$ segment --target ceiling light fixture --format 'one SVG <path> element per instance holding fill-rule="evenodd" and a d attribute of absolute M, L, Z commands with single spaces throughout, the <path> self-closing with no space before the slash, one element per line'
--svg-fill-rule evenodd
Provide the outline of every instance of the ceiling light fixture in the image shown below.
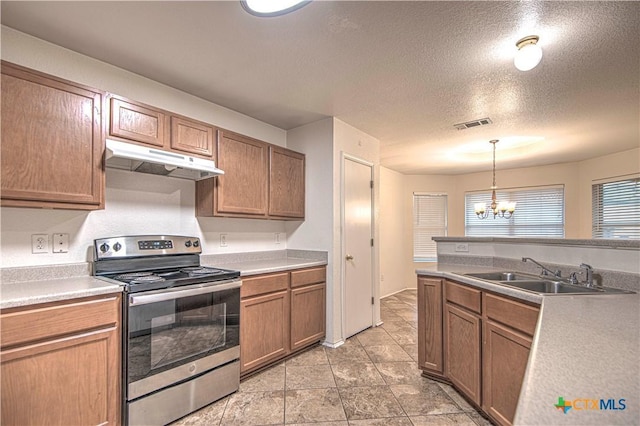
<path fill-rule="evenodd" d="M 515 55 L 514 60 L 514 64 L 516 68 L 522 71 L 527 71 L 533 69 L 540 63 L 542 56 L 542 50 L 538 44 L 539 37 L 535 35 L 531 35 L 520 39 L 516 44 L 518 50 Z"/>
<path fill-rule="evenodd" d="M 496 140 L 491 140 L 490 142 L 493 146 L 493 183 L 491 187 L 492 191 L 491 203 L 488 207 L 483 203 L 478 203 L 474 204 L 475 213 L 479 219 L 485 219 L 489 217 L 489 212 L 493 213 L 493 218 L 499 217 L 507 219 L 511 218 L 515 212 L 516 202 L 497 202 L 496 193 L 497 185 L 496 187 L 495 168 L 495 158 L 496 144 L 500 141 Z"/>
<path fill-rule="evenodd" d="M 241 4 L 244 9 L 251 14 L 261 17 L 273 17 L 283 15 L 294 11 L 301 8 L 311 2 L 311 0 L 240 0 Z"/>

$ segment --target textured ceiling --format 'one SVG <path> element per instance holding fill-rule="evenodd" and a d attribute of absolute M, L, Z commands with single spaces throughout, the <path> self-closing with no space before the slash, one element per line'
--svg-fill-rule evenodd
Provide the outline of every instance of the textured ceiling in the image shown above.
<path fill-rule="evenodd" d="M 640 147 L 640 2 L 403 2 L 399 1 L 351 2 L 316 1 L 287 16 L 261 19 L 246 13 L 237 1 L 210 2 L 1 2 L 2 24 L 150 78 L 287 130 L 331 115 L 381 140 L 381 164 L 404 173 L 456 174 L 491 169 L 491 139 L 499 139 L 497 158 L 499 169 L 576 161 Z M 516 40 L 531 34 L 538 34 L 544 54 L 541 64 L 530 72 L 519 72 L 512 64 Z M 453 124 L 485 117 L 493 119 L 492 125 L 460 131 Z"/>

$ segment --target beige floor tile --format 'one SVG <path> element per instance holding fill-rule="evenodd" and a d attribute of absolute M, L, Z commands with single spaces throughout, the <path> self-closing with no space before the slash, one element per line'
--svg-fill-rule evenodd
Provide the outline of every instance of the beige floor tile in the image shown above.
<path fill-rule="evenodd" d="M 407 330 L 412 327 L 403 319 L 398 319 L 396 320 L 390 321 L 386 321 L 380 326 L 390 334 L 396 331 L 401 330 Z"/>
<path fill-rule="evenodd" d="M 400 317 L 409 322 L 412 322 L 417 321 L 417 311 L 416 311 L 408 309 L 407 310 L 397 311 L 396 312 Z"/>
<path fill-rule="evenodd" d="M 275 391 L 273 392 L 257 392 L 237 393 L 231 396 L 224 413 L 221 423 L 221 425 L 273 425 L 282 424 L 284 420 L 284 391 Z"/>
<path fill-rule="evenodd" d="M 472 418 L 476 425 L 481 426 L 493 426 L 493 424 L 482 415 L 476 411 L 475 411 L 467 413 L 469 415 L 468 416 Z"/>
<path fill-rule="evenodd" d="M 410 356 L 415 362 L 418 362 L 418 346 L 419 345 L 416 344 L 412 345 L 401 345 L 401 346 Z"/>
<path fill-rule="evenodd" d="M 447 426 L 451 425 L 470 426 L 477 426 L 470 416 L 465 413 L 458 413 L 454 414 L 446 414 L 426 416 L 415 416 L 410 418 L 414 426 Z"/>
<path fill-rule="evenodd" d="M 345 412 L 341 402 L 340 397 L 336 388 L 330 388 L 326 389 L 317 389 L 295 390 L 286 391 L 286 408 L 285 421 L 287 424 L 329 421 L 342 421 L 346 420 Z"/>
<path fill-rule="evenodd" d="M 382 377 L 373 363 L 368 362 L 366 363 L 343 363 L 332 365 L 333 374 L 338 387 L 351 387 L 374 386 L 384 385 L 386 384 Z"/>
<path fill-rule="evenodd" d="M 286 426 L 349 426 L 349 423 L 346 421 L 334 421 L 332 422 L 323 422 L 301 423 L 293 423 Z"/>
<path fill-rule="evenodd" d="M 407 324 L 407 327 L 396 331 L 390 332 L 390 334 L 395 343 L 402 345 L 410 345 L 418 343 L 417 338 L 417 330 Z"/>
<path fill-rule="evenodd" d="M 329 362 L 325 352 L 325 348 L 322 346 L 317 346 L 313 348 L 291 358 L 286 361 L 286 367 L 292 366 L 313 365 L 319 365 L 328 364 Z"/>
<path fill-rule="evenodd" d="M 474 407 L 451 386 L 440 382 L 436 382 L 451 399 L 460 407 L 462 411 L 469 412 L 474 412 L 476 411 Z"/>
<path fill-rule="evenodd" d="M 405 413 L 388 386 L 377 386 L 373 387 L 363 387 L 341 388 L 339 390 L 345 412 L 349 421 L 356 420 L 404 416 Z"/>
<path fill-rule="evenodd" d="M 393 339 L 390 335 L 384 328 L 380 327 L 376 327 L 364 331 L 360 333 L 355 336 L 360 344 L 363 346 L 380 345 L 391 344 L 395 343 Z"/>
<path fill-rule="evenodd" d="M 358 339 L 349 339 L 341 346 L 335 349 L 329 348 L 326 349 L 326 354 L 329 360 L 330 364 L 346 363 L 369 362 L 371 361 L 367 353 L 357 340 Z"/>
<path fill-rule="evenodd" d="M 353 420 L 349 422 L 350 426 L 354 425 L 359 426 L 412 426 L 411 420 L 407 417 L 393 417 L 391 418 L 368 419 L 364 420 Z"/>
<path fill-rule="evenodd" d="M 306 389 L 323 388 L 336 387 L 336 385 L 332 371 L 330 366 L 328 365 L 287 366 L 286 369 L 286 377 L 285 381 L 287 390 L 298 389 Z"/>
<path fill-rule="evenodd" d="M 176 422 L 171 424 L 171 426 L 200 426 L 219 425 L 230 397 L 226 397 L 205 407 Z"/>
<path fill-rule="evenodd" d="M 385 362 L 393 362 L 412 361 L 411 357 L 397 344 L 393 344 L 391 345 L 383 345 L 367 346 L 364 348 L 366 352 L 374 363 Z"/>
<path fill-rule="evenodd" d="M 419 385 L 414 384 L 404 385 L 394 385 L 390 386 L 392 391 L 402 406 L 407 415 L 412 416 L 418 416 L 436 414 L 441 414 L 461 412 L 460 408 L 453 401 L 437 384 L 431 381 L 426 381 Z"/>
<path fill-rule="evenodd" d="M 418 369 L 417 364 L 413 361 L 409 362 L 398 362 L 378 363 L 374 364 L 382 376 L 387 385 L 406 384 L 421 384 L 426 380 L 428 380 L 421 376 L 421 370 Z"/>
<path fill-rule="evenodd" d="M 242 381 L 240 385 L 240 392 L 249 392 L 272 391 L 284 390 L 285 382 L 285 367 L 284 363 L 282 363 L 250 377 Z"/>
<path fill-rule="evenodd" d="M 405 321 L 403 320 L 405 319 L 398 315 L 395 311 L 388 309 L 381 309 L 381 319 L 383 322 L 390 321 L 396 321 L 400 320 Z"/>

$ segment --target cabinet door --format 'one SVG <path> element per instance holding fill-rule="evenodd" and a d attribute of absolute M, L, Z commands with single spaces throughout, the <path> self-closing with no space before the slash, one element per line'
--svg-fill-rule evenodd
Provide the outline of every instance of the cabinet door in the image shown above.
<path fill-rule="evenodd" d="M 218 166 L 226 173 L 216 178 L 215 215 L 228 216 L 260 216 L 265 217 L 267 213 L 267 199 L 268 177 L 267 167 L 268 161 L 268 145 L 263 142 L 225 131 L 220 131 L 218 137 L 217 151 L 218 159 Z"/>
<path fill-rule="evenodd" d="M 241 300 L 240 344 L 241 350 L 241 374 L 268 364 L 270 361 L 289 354 L 289 294 L 287 290 L 275 293 Z"/>
<path fill-rule="evenodd" d="M 172 149 L 206 157 L 212 157 L 214 144 L 214 130 L 211 126 L 181 117 L 175 116 L 171 116 L 171 141 L 170 145 Z"/>
<path fill-rule="evenodd" d="M 291 349 L 296 350 L 317 342 L 325 336 L 325 331 L 326 319 L 325 315 L 326 287 L 325 283 L 318 284 L 295 288 L 291 290 Z"/>
<path fill-rule="evenodd" d="M 116 98 L 111 98 L 110 119 L 110 127 L 109 131 L 110 135 L 116 136 L 145 144 L 164 147 L 166 138 L 167 116 L 163 111 L 131 102 Z"/>
<path fill-rule="evenodd" d="M 282 148 L 271 146 L 269 150 L 270 159 L 269 166 L 269 216 L 289 218 L 298 218 L 303 219 L 305 215 L 305 155 Z"/>
<path fill-rule="evenodd" d="M 419 277 L 418 280 L 418 361 L 420 368 L 424 369 L 428 373 L 442 378 L 444 374 L 443 343 L 442 280 L 436 279 L 431 279 Z"/>
<path fill-rule="evenodd" d="M 480 338 L 481 328 L 481 322 L 478 316 L 447 303 L 445 307 L 445 329 L 446 355 L 447 359 L 446 370 L 448 377 L 454 385 L 476 404 L 480 404 L 480 373 L 481 369 L 480 358 L 481 342 Z"/>
<path fill-rule="evenodd" d="M 103 94 L 92 89 L 17 66 L 3 62 L 1 86 L 1 188 L 3 206 L 46 207 L 90 210 L 104 208 L 104 171 L 102 165 L 102 157 L 104 149 L 104 136 L 101 119 Z"/>
<path fill-rule="evenodd" d="M 531 340 L 528 336 L 518 333 L 491 321 L 484 322 L 483 369 L 483 409 L 498 423 L 502 425 L 512 425 L 528 360 L 531 344 Z"/>

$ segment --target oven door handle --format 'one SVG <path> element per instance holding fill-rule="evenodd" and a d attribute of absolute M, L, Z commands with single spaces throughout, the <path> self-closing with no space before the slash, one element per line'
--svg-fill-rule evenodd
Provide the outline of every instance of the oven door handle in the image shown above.
<path fill-rule="evenodd" d="M 232 281 L 207 283 L 187 288 L 182 288 L 172 289 L 152 294 L 131 295 L 129 298 L 129 306 L 135 306 L 160 302 L 174 300 L 186 297 L 234 289 L 242 286 L 242 280 L 234 280 Z"/>

